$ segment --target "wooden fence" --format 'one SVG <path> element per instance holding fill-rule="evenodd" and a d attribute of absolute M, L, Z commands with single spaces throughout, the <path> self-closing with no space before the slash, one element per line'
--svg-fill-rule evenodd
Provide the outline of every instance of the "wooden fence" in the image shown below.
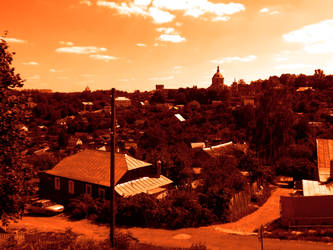
<path fill-rule="evenodd" d="M 257 192 L 258 192 L 258 186 L 257 182 L 255 182 L 247 187 L 247 189 L 238 193 L 234 194 L 230 201 L 229 206 L 229 212 L 230 210 L 229 219 L 230 221 L 234 221 L 240 218 L 249 213 L 253 209 L 250 205 L 251 201 L 251 197 Z"/>

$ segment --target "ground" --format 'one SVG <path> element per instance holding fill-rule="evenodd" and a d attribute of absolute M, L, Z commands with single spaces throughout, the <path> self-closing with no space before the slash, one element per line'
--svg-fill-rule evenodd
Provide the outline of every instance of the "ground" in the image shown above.
<path fill-rule="evenodd" d="M 177 230 L 152 229 L 146 228 L 121 228 L 116 230 L 124 232 L 129 232 L 142 243 L 150 243 L 157 246 L 174 247 L 189 247 L 194 243 L 202 243 L 206 245 L 208 249 L 260 249 L 260 243 L 257 236 L 253 231 L 263 225 L 278 218 L 280 213 L 279 202 L 280 195 L 287 195 L 291 189 L 278 188 L 273 191 L 272 195 L 263 206 L 253 213 L 244 217 L 236 222 L 224 224 L 213 225 L 205 227 L 193 228 L 185 228 Z M 73 221 L 69 221 L 67 217 L 63 215 L 49 217 L 36 217 L 26 216 L 17 223 L 11 223 L 10 228 L 17 230 L 24 227 L 26 230 L 53 231 L 63 231 L 70 227 L 74 233 L 82 234 L 86 237 L 93 238 L 97 240 L 106 239 L 109 234 L 109 228 L 104 225 L 91 224 L 88 220 Z M 305 250 L 333 248 L 333 243 L 321 243 L 305 241 L 298 241 L 271 239 L 264 238 L 264 249 L 300 249 Z"/>

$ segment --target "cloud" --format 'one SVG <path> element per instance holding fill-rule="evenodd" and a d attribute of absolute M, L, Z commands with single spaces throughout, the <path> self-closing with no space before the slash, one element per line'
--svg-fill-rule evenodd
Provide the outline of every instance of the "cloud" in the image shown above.
<path fill-rule="evenodd" d="M 83 54 L 93 54 L 95 53 L 104 52 L 108 50 L 105 48 L 100 48 L 93 46 L 73 46 L 71 47 L 66 47 L 58 48 L 57 47 L 56 52 L 61 53 L 66 53 Z"/>
<path fill-rule="evenodd" d="M 314 66 L 312 65 L 300 63 L 292 63 L 294 64 L 289 64 L 279 65 L 274 68 L 277 69 L 300 69 L 312 67 Z"/>
<path fill-rule="evenodd" d="M 68 42 L 64 41 L 59 41 L 59 44 L 68 46 L 72 46 L 75 44 L 72 42 L 66 41 Z"/>
<path fill-rule="evenodd" d="M 270 10 L 270 9 L 265 7 L 265 8 L 260 9 L 260 11 L 258 12 L 263 13 L 268 13 L 270 15 L 275 15 L 280 14 L 280 12 L 276 10 Z"/>
<path fill-rule="evenodd" d="M 91 6 L 92 5 L 91 1 L 87 0 L 83 0 L 79 2 L 81 3 L 79 4 L 85 4 L 83 5 Z"/>
<path fill-rule="evenodd" d="M 315 24 L 307 25 L 297 30 L 288 33 L 283 35 L 283 39 L 287 42 L 292 42 L 299 43 L 304 45 L 304 50 L 309 53 L 328 53 L 333 52 L 333 19 L 325 20 Z"/>
<path fill-rule="evenodd" d="M 225 57 L 218 60 L 211 60 L 212 63 L 222 64 L 223 63 L 231 63 L 236 61 L 241 62 L 250 62 L 256 59 L 257 57 L 254 55 L 248 55 L 250 56 L 242 57 L 237 57 L 239 56 L 231 57 Z"/>
<path fill-rule="evenodd" d="M 174 79 L 174 76 L 168 76 L 164 77 L 152 77 L 147 80 L 155 81 L 166 80 L 170 80 Z"/>
<path fill-rule="evenodd" d="M 158 8 L 170 11 L 183 11 L 183 16 L 191 16 L 197 18 L 206 14 L 212 14 L 212 20 L 221 20 L 225 21 L 227 19 L 223 17 L 234 14 L 241 11 L 245 10 L 244 4 L 234 3 L 225 4 L 221 3 L 213 3 L 207 0 L 182 0 L 172 1 L 158 0 L 154 0 L 153 5 Z"/>
<path fill-rule="evenodd" d="M 159 32 L 160 32 L 164 33 L 160 35 L 158 39 L 158 40 L 167 42 L 171 42 L 176 43 L 185 42 L 186 40 L 186 39 L 176 32 L 174 28 L 170 28 L 170 27 L 167 28 L 163 27 L 159 27 L 161 28 L 157 28 L 158 33 Z"/>
<path fill-rule="evenodd" d="M 269 14 L 271 15 L 275 15 L 280 14 L 280 12 L 275 10 L 275 11 L 270 12 Z"/>
<path fill-rule="evenodd" d="M 142 43 L 137 43 L 136 46 L 141 47 L 146 47 L 146 44 Z"/>
<path fill-rule="evenodd" d="M 107 62 L 109 62 L 111 60 L 115 60 L 118 58 L 116 57 L 107 55 L 93 54 L 94 55 L 89 55 L 90 58 L 97 60 L 101 60 Z"/>
<path fill-rule="evenodd" d="M 0 39 L 2 39 L 6 41 L 8 43 L 27 43 L 27 41 L 25 40 L 14 38 L 4 37 L 0 37 Z"/>
<path fill-rule="evenodd" d="M 148 6 L 151 4 L 151 1 L 145 0 L 135 0 L 134 2 L 124 3 L 118 3 L 110 1 L 98 0 L 97 2 L 97 6 L 107 7 L 108 8 L 117 10 L 118 13 L 122 15 L 129 15 L 127 16 L 136 15 L 140 15 L 146 17 L 150 17 L 153 19 L 154 23 L 160 24 L 170 22 L 176 17 L 172 14 L 167 11 L 164 11 L 158 8 L 152 6 Z"/>
<path fill-rule="evenodd" d="M 182 66 L 174 66 L 173 69 L 175 70 L 179 70 L 185 68 Z"/>
<path fill-rule="evenodd" d="M 50 72 L 55 73 L 60 73 L 63 71 L 61 70 L 57 70 L 53 68 L 49 69 Z"/>
<path fill-rule="evenodd" d="M 197 18 L 206 14 L 211 15 L 212 17 L 211 21 L 225 21 L 230 20 L 228 16 L 236 13 L 245 10 L 244 5 L 239 3 L 231 3 L 227 4 L 219 3 L 213 3 L 207 0 L 178 0 L 174 1 L 158 0 L 137 0 L 119 3 L 112 1 L 98 0 L 96 5 L 116 10 L 119 14 L 131 16 L 132 15 L 139 15 L 152 18 L 154 23 L 160 24 L 172 22 L 180 10 L 184 16 L 191 16 Z"/>
<path fill-rule="evenodd" d="M 153 19 L 155 23 L 159 24 L 171 22 L 175 17 L 175 15 L 168 13 L 170 12 L 160 10 L 160 9 L 154 7 L 150 7 L 152 8 L 149 8 L 149 14 Z"/>
<path fill-rule="evenodd" d="M 264 13 L 266 13 L 270 10 L 267 8 L 263 8 L 259 10 L 261 11 L 259 12 Z"/>
<path fill-rule="evenodd" d="M 36 66 L 40 64 L 34 61 L 29 61 L 31 62 L 23 62 L 24 65 L 29 65 Z"/>

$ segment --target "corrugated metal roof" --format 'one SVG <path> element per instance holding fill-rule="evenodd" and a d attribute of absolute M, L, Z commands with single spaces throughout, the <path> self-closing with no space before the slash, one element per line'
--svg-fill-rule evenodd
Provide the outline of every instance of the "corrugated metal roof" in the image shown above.
<path fill-rule="evenodd" d="M 333 140 L 331 139 L 318 139 L 316 140 L 317 144 L 317 150 L 318 170 L 319 180 L 323 182 L 327 181 L 329 179 L 330 175 L 330 161 L 333 160 Z"/>
<path fill-rule="evenodd" d="M 164 186 L 172 183 L 172 181 L 166 177 L 162 175 L 159 178 L 145 177 L 124 183 L 119 184 L 115 186 L 115 189 L 118 194 L 125 197 L 131 196 L 142 193 L 149 193 L 147 194 L 155 193 L 159 190 L 162 190 L 158 188 L 160 188 Z"/>
<path fill-rule="evenodd" d="M 71 156 L 67 157 L 61 161 L 52 169 L 44 172 L 52 175 L 59 176 L 75 180 L 106 186 L 110 186 L 110 152 L 101 151 L 93 150 L 85 150 Z M 151 164 L 135 159 L 134 158 L 124 154 L 115 154 L 115 184 L 124 176 L 124 174 L 129 170 L 152 165 Z"/>
<path fill-rule="evenodd" d="M 303 195 L 306 196 L 310 196 L 329 195 L 333 195 L 333 183 L 327 184 L 321 184 L 321 183 L 317 181 L 307 180 L 302 180 L 303 191 Z"/>
<path fill-rule="evenodd" d="M 200 148 L 205 148 L 206 144 L 205 146 L 205 142 L 195 142 L 191 143 L 191 148 L 194 149 L 198 149 L 196 148 L 202 149 Z"/>
<path fill-rule="evenodd" d="M 214 146 L 206 148 L 203 148 L 203 151 L 209 154 L 210 156 L 215 157 L 220 156 L 223 151 L 230 146 L 234 145 L 233 144 L 233 142 L 229 142 L 227 143 L 221 144 Z"/>
<path fill-rule="evenodd" d="M 183 118 L 184 117 L 179 114 L 175 114 L 175 116 L 178 120 L 182 122 L 187 121 Z"/>

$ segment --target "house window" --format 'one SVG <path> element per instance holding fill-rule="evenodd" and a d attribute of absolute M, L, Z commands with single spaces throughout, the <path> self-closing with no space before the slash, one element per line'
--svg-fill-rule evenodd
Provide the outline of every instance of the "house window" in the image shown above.
<path fill-rule="evenodd" d="M 90 184 L 86 184 L 86 194 L 91 195 L 92 195 L 92 185 Z"/>
<path fill-rule="evenodd" d="M 105 198 L 105 189 L 103 188 L 98 188 L 98 194 L 99 198 L 104 200 Z"/>
<path fill-rule="evenodd" d="M 60 177 L 55 177 L 55 190 L 60 190 Z"/>
<path fill-rule="evenodd" d="M 74 194 L 74 181 L 69 180 L 68 183 L 68 193 L 70 194 Z"/>

